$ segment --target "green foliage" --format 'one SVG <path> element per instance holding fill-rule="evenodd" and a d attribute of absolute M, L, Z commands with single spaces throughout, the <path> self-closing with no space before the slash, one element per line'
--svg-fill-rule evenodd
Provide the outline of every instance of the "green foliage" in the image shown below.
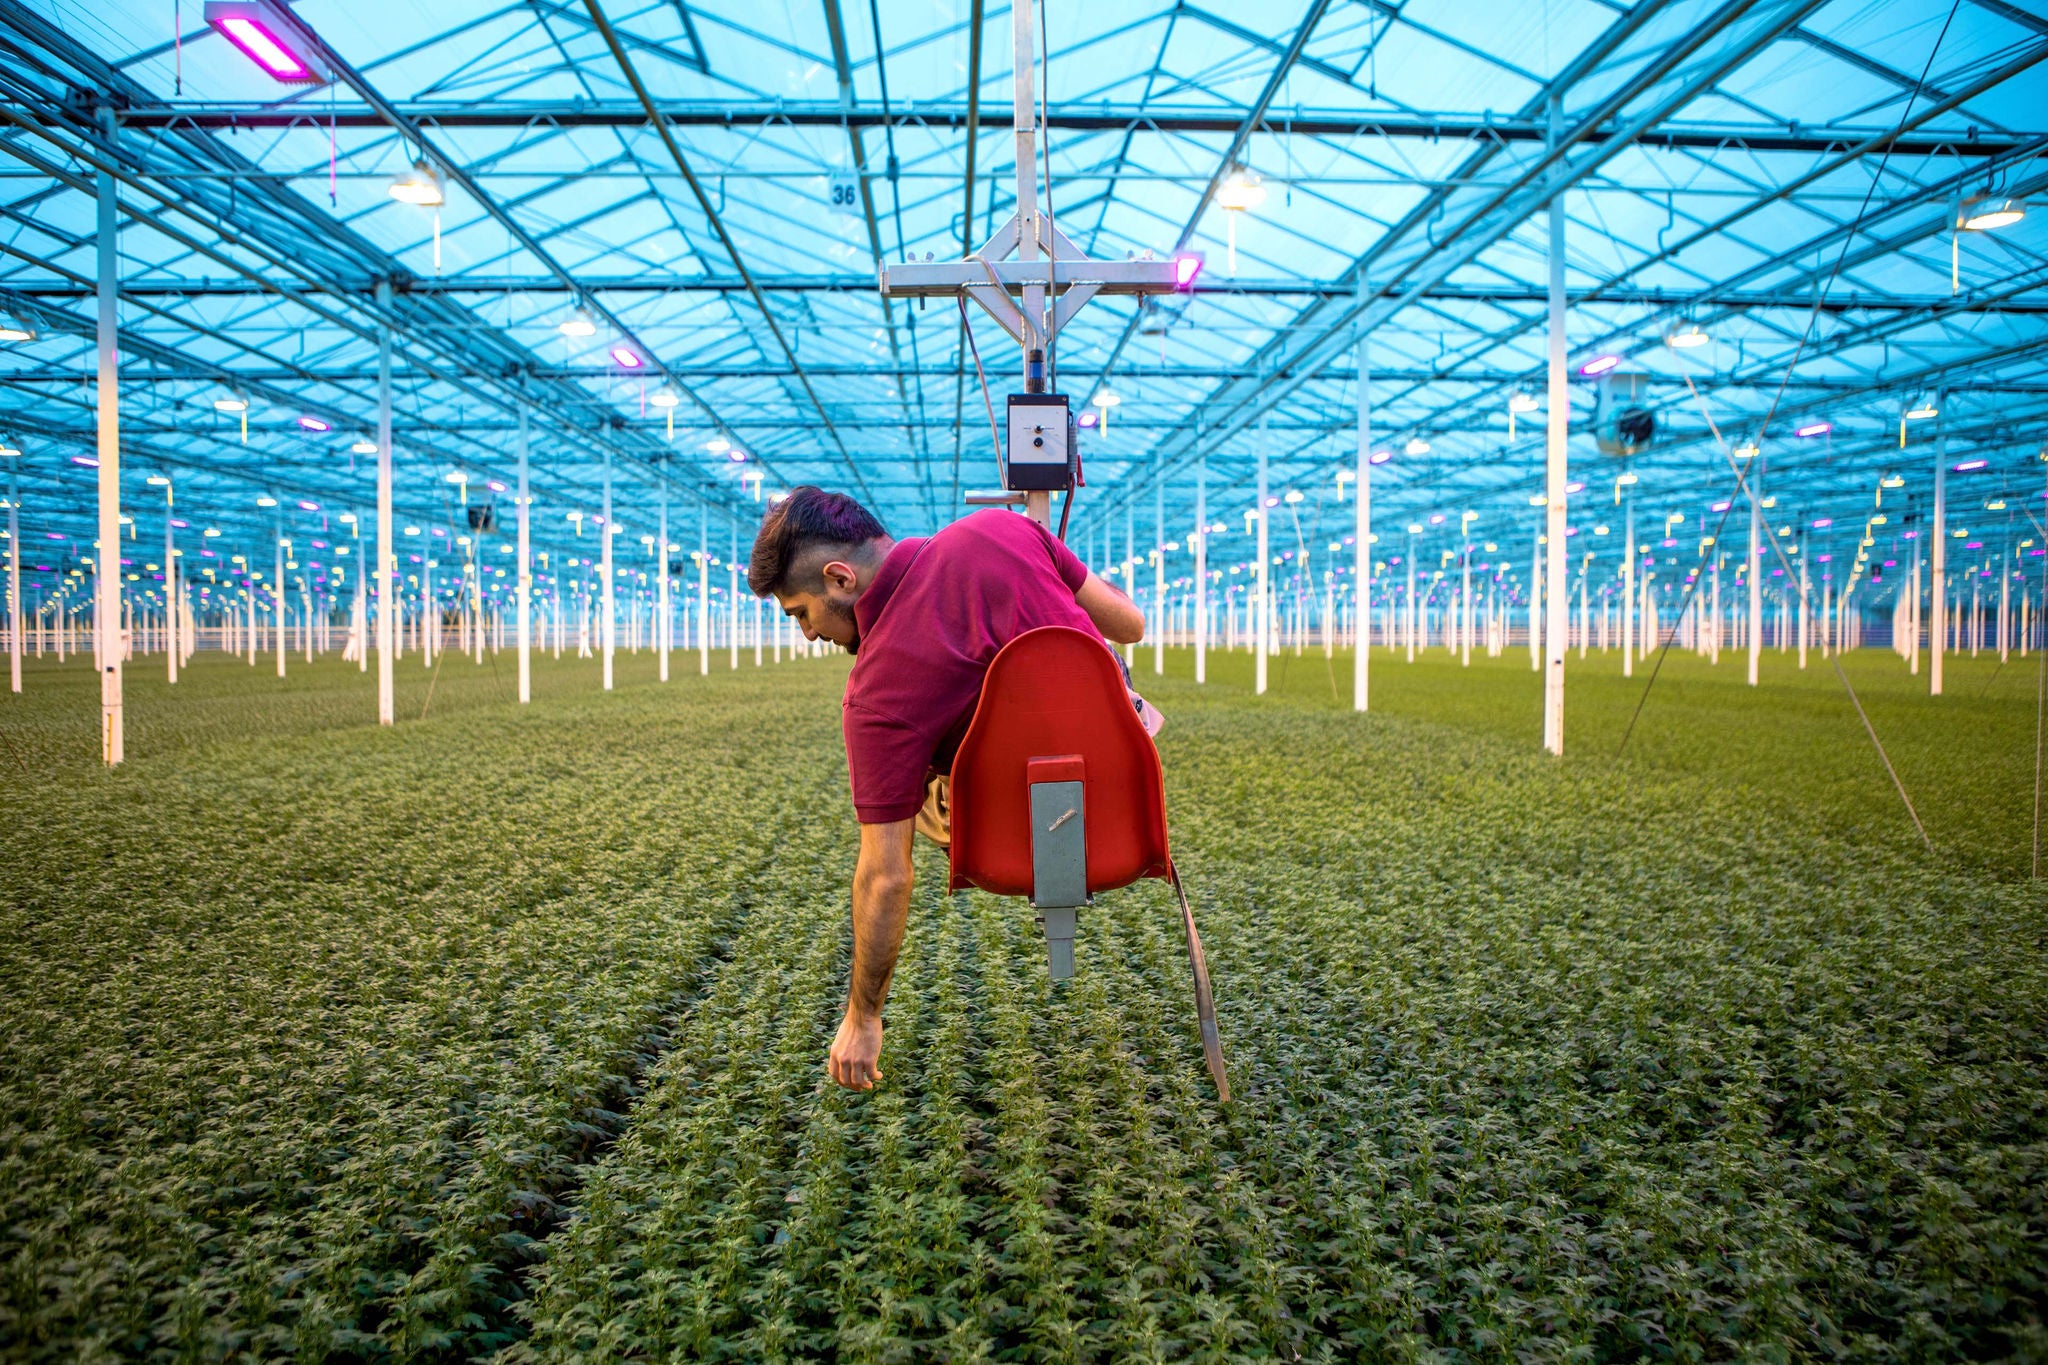
<path fill-rule="evenodd" d="M 209 661 L 172 698 L 136 689 L 156 749 L 111 776 L 74 761 L 27 782 L 0 763 L 11 819 L 0 906 L 0 1355 L 565 1360 L 1919 1360 L 2048 1356 L 2048 908 L 2011 870 L 2011 817 L 1972 814 L 2014 780 L 2009 756 L 1966 774 L 1978 729 L 2010 746 L 2018 697 L 1918 710 L 1862 660 L 1851 661 L 1942 852 L 1924 855 L 1834 701 L 1795 677 L 1757 696 L 1686 660 L 1658 688 L 1626 764 L 1607 757 L 1634 693 L 1586 668 L 1565 763 L 1536 754 L 1527 661 L 1376 667 L 1373 715 L 1341 710 L 1313 653 L 1254 702 L 1224 658 L 1210 688 L 1160 681 L 1175 844 L 1203 918 L 1237 1102 L 1220 1110 L 1203 1072 L 1177 915 L 1162 885 L 1117 892 L 1083 914 L 1075 981 L 1054 992 L 1027 906 L 942 891 L 930 849 L 891 1001 L 881 1088 L 859 1096 L 823 1084 L 821 1061 L 843 1003 L 851 842 L 831 664 L 654 684 L 634 659 L 617 694 L 593 694 L 590 665 L 544 667 L 535 708 L 514 712 L 487 670 L 449 668 L 430 719 L 389 735 L 361 725 L 362 679 L 322 665 L 282 685 Z M 90 679 L 41 674 L 0 712 L 12 741 L 41 761 L 90 740 Z"/>
<path fill-rule="evenodd" d="M 431 720 L 389 734 L 363 724 L 364 679 L 332 663 L 299 671 L 290 683 L 206 657 L 173 692 L 160 682 L 131 688 L 131 764 L 107 775 L 77 758 L 31 782 L 0 752 L 10 828 L 0 876 L 0 1312 L 0 1352 L 10 1356 L 470 1356 L 506 1341 L 518 1272 L 559 1217 L 558 1201 L 620 1129 L 647 1069 L 717 969 L 787 830 L 838 815 L 829 781 L 787 786 L 779 776 L 824 749 L 836 727 L 815 710 L 792 727 L 768 699 L 731 685 L 597 695 L 561 666 L 543 673 L 552 704 L 520 714 L 498 707 L 490 671 L 450 665 Z M 43 669 L 3 712 L 11 744 L 47 765 L 92 709 L 91 676 Z M 232 710 L 259 739 L 232 741 L 217 725 Z"/>

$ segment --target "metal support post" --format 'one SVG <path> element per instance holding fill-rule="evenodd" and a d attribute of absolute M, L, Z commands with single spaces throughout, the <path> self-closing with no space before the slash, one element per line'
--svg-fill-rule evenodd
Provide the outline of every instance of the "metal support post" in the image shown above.
<path fill-rule="evenodd" d="M 286 678 L 287 646 L 287 606 L 284 581 L 287 542 L 282 534 L 281 513 L 274 528 L 275 552 L 275 575 L 272 587 L 276 610 L 276 660 L 277 676 L 281 679 Z"/>
<path fill-rule="evenodd" d="M 177 561 L 173 520 L 174 504 L 174 486 L 166 480 L 165 486 L 164 575 L 167 625 L 171 644 L 167 654 L 167 681 L 174 686 L 178 681 L 180 658 L 180 635 L 177 609 L 178 591 Z"/>
<path fill-rule="evenodd" d="M 657 585 L 657 618 L 655 646 L 658 658 L 658 680 L 665 683 L 670 680 L 671 618 L 671 605 L 668 530 L 668 486 L 665 474 L 660 482 L 656 553 Z"/>
<path fill-rule="evenodd" d="M 1358 339 L 1357 449 L 1354 482 L 1356 505 L 1353 577 L 1354 617 L 1354 711 L 1368 711 L 1369 695 L 1371 541 L 1370 494 L 1371 404 L 1369 339 L 1362 331 Z"/>
<path fill-rule="evenodd" d="M 1194 608 L 1195 681 L 1199 684 L 1206 683 L 1206 656 L 1209 640 L 1208 574 L 1206 553 L 1209 528 L 1206 504 L 1206 458 L 1197 465 L 1196 524 L 1192 544 L 1195 579 Z"/>
<path fill-rule="evenodd" d="M 1162 481 L 1155 485 L 1155 543 L 1153 551 L 1154 583 L 1151 613 L 1154 619 L 1153 659 L 1155 675 L 1163 675 L 1165 640 L 1167 617 L 1165 598 L 1165 536 Z"/>
<path fill-rule="evenodd" d="M 377 405 L 377 567 L 376 572 L 378 668 L 378 723 L 388 726 L 395 723 L 394 679 L 395 611 L 394 588 L 396 556 L 393 535 L 391 334 L 389 323 L 380 324 Z M 376 286 L 376 300 L 380 311 L 388 314 L 391 298 L 390 281 L 380 280 Z"/>
<path fill-rule="evenodd" d="M 1936 437 L 1935 451 L 1931 578 L 1930 696 L 1941 696 L 1943 689 L 1944 656 L 1947 638 L 1945 488 L 1945 435 Z M 1946 401 L 1938 405 L 1945 411 Z"/>
<path fill-rule="evenodd" d="M 23 689 L 22 675 L 24 651 L 24 618 L 20 578 L 20 530 L 18 512 L 20 498 L 18 478 L 11 475 L 8 500 L 9 570 L 8 582 L 11 692 L 19 694 Z M 172 664 L 174 681 L 176 664 Z"/>
<path fill-rule="evenodd" d="M 1258 435 L 1255 518 L 1257 559 L 1254 586 L 1257 597 L 1257 608 L 1251 613 L 1257 637 L 1255 648 L 1255 694 L 1264 695 L 1268 685 L 1268 654 L 1271 636 L 1270 554 L 1267 507 L 1268 489 L 1268 443 L 1265 420 L 1261 419 Z"/>
<path fill-rule="evenodd" d="M 616 613 L 614 547 L 614 519 L 612 493 L 612 456 L 607 446 L 603 467 L 602 502 L 602 525 L 600 539 L 600 554 L 602 575 L 600 621 L 602 683 L 603 690 L 613 690 L 614 682 L 615 621 Z"/>
<path fill-rule="evenodd" d="M 1758 686 L 1762 643 L 1762 609 L 1761 582 L 1762 526 L 1760 502 L 1763 465 L 1759 455 L 1757 466 L 1757 478 L 1751 481 L 1750 500 L 1750 532 L 1747 563 L 1745 567 L 1748 589 L 1746 631 L 1748 686 Z"/>
<path fill-rule="evenodd" d="M 1635 586 L 1635 570 L 1637 554 L 1634 534 L 1633 495 L 1632 489 L 1626 497 L 1624 557 L 1622 576 L 1621 618 L 1622 665 L 1624 678 L 1632 677 L 1635 654 L 1636 591 Z"/>
<path fill-rule="evenodd" d="M 95 554 L 96 644 L 101 680 L 103 762 L 110 767 L 124 761 L 123 658 L 120 617 L 121 594 L 120 547 L 120 475 L 117 288 L 118 278 L 117 205 L 114 177 L 103 169 L 97 176 L 97 389 L 98 534 Z M 104 117 L 108 139 L 114 138 L 112 114 Z"/>
<path fill-rule="evenodd" d="M 520 403 L 517 454 L 517 572 L 516 595 L 518 666 L 518 698 L 520 705 L 529 704 L 531 699 L 531 622 L 532 592 L 529 477 L 530 449 L 529 415 L 526 402 Z"/>
<path fill-rule="evenodd" d="M 1546 428 L 1546 561 L 1543 582 L 1545 599 L 1544 746 L 1553 755 L 1562 755 L 1564 746 L 1564 682 L 1567 615 L 1566 581 L 1567 443 L 1569 394 L 1566 383 L 1565 222 L 1564 195 L 1560 188 L 1549 202 L 1548 369 Z M 1555 149 L 1562 127 L 1561 97 L 1554 93 L 1549 103 L 1549 142 Z"/>

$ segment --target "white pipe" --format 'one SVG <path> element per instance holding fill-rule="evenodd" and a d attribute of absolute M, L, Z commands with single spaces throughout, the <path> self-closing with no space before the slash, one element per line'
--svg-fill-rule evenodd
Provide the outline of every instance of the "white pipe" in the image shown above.
<path fill-rule="evenodd" d="M 389 726 L 395 723 L 393 667 L 396 629 L 394 592 L 395 548 L 393 538 L 391 346 L 390 328 L 388 322 L 379 328 L 377 416 L 377 564 L 378 706 L 379 724 Z M 375 294 L 381 312 L 388 316 L 391 293 L 389 281 L 378 281 Z"/>
<path fill-rule="evenodd" d="M 1372 556 L 1370 504 L 1371 397 L 1369 337 L 1362 331 L 1358 341 L 1357 449 L 1353 483 L 1356 500 L 1354 538 L 1353 591 L 1356 603 L 1356 639 L 1354 643 L 1354 711 L 1363 712 L 1369 710 L 1370 594 Z M 1364 281 L 1362 273 L 1359 286 L 1363 291 Z"/>
<path fill-rule="evenodd" d="M 1271 629 L 1271 607 L 1269 585 L 1269 533 L 1267 512 L 1268 482 L 1268 444 L 1265 424 L 1262 418 L 1259 431 L 1255 513 L 1256 531 L 1256 568 L 1254 586 L 1258 599 L 1254 628 L 1257 636 L 1255 647 L 1255 695 L 1264 695 L 1268 685 L 1268 657 Z"/>
<path fill-rule="evenodd" d="M 1746 633 L 1748 684 L 1753 687 L 1759 685 L 1760 660 L 1762 643 L 1761 552 L 1761 510 L 1760 506 L 1762 465 L 1759 456 L 1758 479 L 1752 482 L 1750 493 L 1750 531 L 1748 557 L 1745 569 L 1748 586 L 1747 618 Z"/>
<path fill-rule="evenodd" d="M 1562 189 L 1549 200 L 1548 357 L 1546 431 L 1546 571 L 1543 579 L 1547 610 L 1545 626 L 1545 749 L 1560 756 L 1564 749 L 1565 634 L 1567 627 L 1566 573 L 1567 433 L 1569 397 L 1566 385 L 1565 213 Z M 1557 148 L 1562 125 L 1561 95 L 1553 94 L 1549 102 L 1549 145 Z"/>
<path fill-rule="evenodd" d="M 23 618 L 20 578 L 20 534 L 18 513 L 19 497 L 18 479 L 11 476 L 8 503 L 9 563 L 8 591 L 10 622 L 10 669 L 11 691 L 18 694 L 23 691 L 23 659 L 24 655 Z M 175 681 L 175 662 L 172 675 Z"/>
<path fill-rule="evenodd" d="M 1943 671 L 1947 637 L 1945 491 L 1945 435 L 1936 437 L 1935 448 L 1932 560 L 1931 569 L 1930 696 L 1940 696 L 1943 691 Z"/>
<path fill-rule="evenodd" d="M 120 619 L 121 583 L 119 536 L 120 524 L 120 449 L 119 432 L 116 191 L 112 174 L 104 169 L 97 175 L 97 380 L 98 534 L 95 559 L 98 666 L 101 670 L 102 758 L 109 767 L 124 761 L 123 660 Z M 113 137 L 112 113 L 105 114 L 108 137 Z"/>
<path fill-rule="evenodd" d="M 602 659 L 602 690 L 613 690 L 616 615 L 611 454 L 607 446 L 603 469 L 603 525 L 601 529 L 601 570 L 603 577 L 601 597 L 600 644 Z"/>
<path fill-rule="evenodd" d="M 1194 667 L 1195 681 L 1199 684 L 1206 683 L 1206 654 L 1209 642 L 1208 627 L 1208 574 L 1206 556 L 1208 529 L 1208 516 L 1206 508 L 1206 458 L 1197 464 L 1196 526 L 1192 541 L 1195 571 L 1195 654 Z"/>
<path fill-rule="evenodd" d="M 519 408 L 516 508 L 517 560 L 516 598 L 518 663 L 518 702 L 523 705 L 531 702 L 532 588 L 529 503 L 529 416 L 526 404 L 522 401 Z"/>

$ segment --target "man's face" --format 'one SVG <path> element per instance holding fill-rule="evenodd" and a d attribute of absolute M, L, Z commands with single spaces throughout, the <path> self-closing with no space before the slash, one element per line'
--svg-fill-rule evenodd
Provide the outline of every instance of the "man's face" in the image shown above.
<path fill-rule="evenodd" d="M 834 561 L 822 567 L 823 590 L 786 590 L 775 594 L 780 607 L 801 630 L 806 639 L 824 639 L 851 652 L 857 652 L 858 627 L 853 610 L 859 595 L 856 571 L 846 563 Z"/>

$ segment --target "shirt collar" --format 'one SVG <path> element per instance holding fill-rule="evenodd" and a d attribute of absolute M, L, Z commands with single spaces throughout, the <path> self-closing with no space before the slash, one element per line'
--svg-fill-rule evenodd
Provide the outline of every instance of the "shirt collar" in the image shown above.
<path fill-rule="evenodd" d="M 855 618 L 861 637 L 865 638 L 872 633 L 889 601 L 925 542 L 924 538 L 913 538 L 897 542 L 887 556 L 872 582 L 864 589 L 854 605 Z"/>

